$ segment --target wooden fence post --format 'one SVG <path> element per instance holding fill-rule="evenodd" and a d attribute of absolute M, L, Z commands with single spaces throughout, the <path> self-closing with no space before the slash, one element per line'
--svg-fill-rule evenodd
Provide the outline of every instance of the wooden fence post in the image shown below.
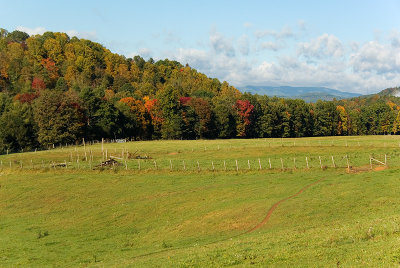
<path fill-rule="evenodd" d="M 269 161 L 269 168 L 272 169 L 272 166 L 270 158 L 268 159 Z"/>
<path fill-rule="evenodd" d="M 250 162 L 248 159 L 248 169 L 250 170 L 251 169 Z"/>
<path fill-rule="evenodd" d="M 197 160 L 198 172 L 200 171 L 200 166 L 198 161 Z"/>
<path fill-rule="evenodd" d="M 281 169 L 284 170 L 283 160 L 284 159 L 280 158 L 281 164 Z"/>
<path fill-rule="evenodd" d="M 346 155 L 347 167 L 349 173 L 350 169 L 350 168 L 348 156 Z"/>
<path fill-rule="evenodd" d="M 322 164 L 321 157 L 319 155 L 319 160 L 321 169 L 323 169 Z"/>
<path fill-rule="evenodd" d="M 235 160 L 236 164 L 236 169 L 238 172 L 238 162 L 239 161 Z"/>
<path fill-rule="evenodd" d="M 294 169 L 296 169 L 296 158 L 293 159 L 294 163 Z"/>
<path fill-rule="evenodd" d="M 224 159 L 224 169 L 226 172 L 226 161 Z"/>
<path fill-rule="evenodd" d="M 334 158 L 335 157 L 331 156 L 333 167 L 334 168 L 336 168 L 335 161 L 334 162 Z"/>
<path fill-rule="evenodd" d="M 259 166 L 260 171 L 262 169 L 261 162 L 260 158 L 258 158 Z"/>
<path fill-rule="evenodd" d="M 306 164 L 308 170 L 309 168 L 308 157 L 306 157 Z"/>
<path fill-rule="evenodd" d="M 172 160 L 171 159 L 169 160 L 170 164 L 170 169 L 172 172 L 173 167 L 172 166 Z"/>
<path fill-rule="evenodd" d="M 214 171 L 215 170 L 213 160 L 212 163 L 212 170 Z"/>
<path fill-rule="evenodd" d="M 186 167 L 184 159 L 183 162 L 183 169 L 186 170 Z"/>
<path fill-rule="evenodd" d="M 369 159 L 370 161 L 370 168 L 372 171 L 373 168 L 372 163 L 372 159 L 371 154 L 369 158 L 371 159 Z"/>

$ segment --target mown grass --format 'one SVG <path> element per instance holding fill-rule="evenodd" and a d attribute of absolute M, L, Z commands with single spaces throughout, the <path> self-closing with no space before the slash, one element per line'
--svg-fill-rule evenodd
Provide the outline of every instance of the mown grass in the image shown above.
<path fill-rule="evenodd" d="M 333 266 L 398 266 L 400 262 L 400 206 L 398 166 L 398 137 L 377 137 L 334 138 L 343 145 L 330 145 L 332 138 L 282 140 L 163 141 L 116 144 L 106 144 L 105 148 L 110 151 L 123 149 L 151 156 L 148 168 L 144 159 L 141 171 L 133 166 L 138 160 L 129 160 L 128 170 L 123 166 L 115 169 L 91 170 L 82 162 L 79 169 L 73 165 L 67 168 L 44 168 L 26 165 L 9 168 L 4 164 L 10 161 L 16 165 L 20 160 L 28 164 L 33 157 L 37 161 L 61 161 L 75 147 L 32 153 L 16 154 L 0 157 L 3 164 L 0 176 L 0 266 L 84 266 L 179 267 L 252 266 L 300 267 Z M 378 171 L 362 170 L 363 172 L 347 173 L 345 160 L 338 160 L 347 154 L 354 166 L 369 166 L 369 154 L 389 155 L 389 169 Z M 259 223 L 274 203 L 295 193 L 305 186 L 321 178 L 325 179 L 300 195 L 279 205 L 266 225 L 251 233 L 245 233 Z M 214 172 L 204 165 L 210 161 L 234 163 L 237 158 L 241 165 L 238 173 L 233 163 L 225 172 L 220 165 Z M 320 168 L 318 156 L 328 160 L 332 154 L 342 168 Z M 199 173 L 196 166 L 185 171 L 175 165 L 184 160 L 188 163 L 199 161 L 202 168 Z M 97 161 L 101 161 L 100 145 L 92 145 L 85 149 L 99 152 Z M 312 165 L 309 170 L 299 161 L 310 156 Z M 279 163 L 272 169 L 268 169 L 267 158 Z M 294 157 L 298 158 L 295 170 L 288 162 Z M 280 171 L 280 158 L 285 158 L 285 171 Z M 258 170 L 258 158 L 264 160 L 262 170 Z M 159 161 L 159 169 L 155 170 L 152 165 L 153 160 Z M 169 160 L 173 160 L 173 171 L 169 170 Z M 252 160 L 249 171 L 247 160 Z M 76 147 L 82 154 L 82 147 Z"/>

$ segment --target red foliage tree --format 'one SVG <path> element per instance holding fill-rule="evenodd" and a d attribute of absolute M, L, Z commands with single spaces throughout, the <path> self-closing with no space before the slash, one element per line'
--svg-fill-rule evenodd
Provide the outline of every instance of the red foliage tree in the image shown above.
<path fill-rule="evenodd" d="M 179 100 L 182 105 L 185 105 L 192 100 L 192 97 L 180 97 L 180 99 Z"/>
<path fill-rule="evenodd" d="M 14 100 L 17 100 L 22 103 L 30 103 L 39 96 L 37 93 L 23 93 L 21 94 L 17 94 L 14 98 Z"/>
<path fill-rule="evenodd" d="M 237 100 L 236 103 L 235 108 L 236 108 L 239 119 L 237 125 L 237 132 L 238 136 L 243 137 L 245 137 L 248 128 L 251 123 L 251 122 L 250 118 L 254 109 L 254 107 L 250 102 L 249 100 Z"/>
<path fill-rule="evenodd" d="M 43 67 L 47 70 L 48 75 L 50 79 L 55 80 L 59 77 L 58 73 L 58 69 L 55 62 L 50 58 L 45 58 L 47 59 L 42 59 L 41 63 Z"/>
<path fill-rule="evenodd" d="M 45 89 L 46 87 L 46 85 L 42 79 L 38 77 L 34 77 L 33 81 L 32 82 L 32 89 L 36 90 L 34 91 L 39 91 Z"/>

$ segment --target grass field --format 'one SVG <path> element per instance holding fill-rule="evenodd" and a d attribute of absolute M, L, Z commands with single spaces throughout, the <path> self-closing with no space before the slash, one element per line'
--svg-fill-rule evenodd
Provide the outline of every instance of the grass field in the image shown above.
<path fill-rule="evenodd" d="M 395 136 L 370 136 L 366 137 L 334 137 L 320 138 L 192 141 L 160 141 L 105 144 L 102 153 L 100 144 L 0 156 L 0 267 L 26 266 L 93 267 L 211 267 L 226 266 L 325 267 L 398 267 L 400 263 L 400 155 L 399 138 Z M 102 161 L 104 152 L 119 158 L 120 166 L 91 170 Z M 323 179 L 306 189 L 300 194 L 279 204 L 265 224 L 251 232 L 247 232 L 262 222 L 272 205 L 297 193 L 304 187 Z M 369 159 L 370 155 L 382 162 L 387 157 L 387 167 L 374 163 L 371 171 Z M 126 159 L 127 152 L 151 158 L 146 160 Z M 52 163 L 65 163 L 69 164 L 65 167 L 53 167 Z M 352 168 L 347 171 L 347 158 Z M 332 155 L 337 168 L 333 167 Z"/>

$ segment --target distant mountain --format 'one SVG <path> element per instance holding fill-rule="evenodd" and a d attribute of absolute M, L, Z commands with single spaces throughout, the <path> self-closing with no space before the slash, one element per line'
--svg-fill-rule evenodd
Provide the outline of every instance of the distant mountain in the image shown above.
<path fill-rule="evenodd" d="M 378 94 L 377 92 L 377 95 L 382 96 L 389 96 L 400 97 L 400 87 L 396 87 L 392 88 L 388 88 L 379 92 Z"/>
<path fill-rule="evenodd" d="M 279 86 L 254 86 L 251 85 L 247 86 L 238 88 L 243 92 L 247 92 L 255 94 L 288 98 L 296 98 L 305 100 L 307 102 L 315 102 L 320 99 L 329 101 L 335 98 L 338 100 L 348 98 L 357 97 L 362 95 L 357 93 L 343 92 L 338 90 L 322 87 L 301 87 Z"/>

